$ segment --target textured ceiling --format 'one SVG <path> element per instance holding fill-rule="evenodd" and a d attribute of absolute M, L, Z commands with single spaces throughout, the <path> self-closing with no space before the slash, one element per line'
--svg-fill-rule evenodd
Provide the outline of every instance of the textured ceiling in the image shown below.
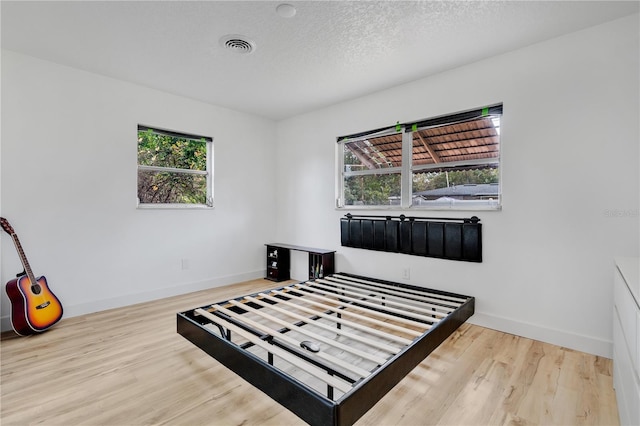
<path fill-rule="evenodd" d="M 275 10 L 283 2 L 261 1 L 112 1 L 108 2 L 88 1 L 58 2 L 1 1 L 2 48 L 214 104 L 278 120 L 387 88 L 544 40 L 638 12 L 638 1 L 550 1 L 283 1 L 295 5 L 297 12 L 292 18 L 282 18 Z M 226 34 L 241 34 L 256 42 L 255 52 L 244 55 L 222 48 L 218 42 Z"/>

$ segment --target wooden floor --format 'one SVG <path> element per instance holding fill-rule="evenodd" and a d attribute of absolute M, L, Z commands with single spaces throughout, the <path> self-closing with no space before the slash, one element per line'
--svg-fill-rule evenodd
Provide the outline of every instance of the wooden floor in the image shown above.
<path fill-rule="evenodd" d="M 181 425 L 273 425 L 304 424 L 297 417 L 228 370 L 176 332 L 176 313 L 210 303 L 272 287 L 274 283 L 264 279 L 63 320 L 46 333 L 26 338 L 4 332 L 1 343 L 1 421 L 2 426 L 34 424 L 55 425 L 139 425 L 158 424 Z M 610 360 L 472 325 L 466 323 L 358 421 L 357 425 L 482 425 L 514 424 L 519 425 L 619 425 Z"/>

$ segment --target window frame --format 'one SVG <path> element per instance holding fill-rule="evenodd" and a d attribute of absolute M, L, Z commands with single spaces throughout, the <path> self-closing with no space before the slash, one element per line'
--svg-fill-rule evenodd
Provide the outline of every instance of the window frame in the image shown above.
<path fill-rule="evenodd" d="M 337 138 L 336 158 L 337 170 L 335 209 L 340 210 L 350 209 L 357 210 L 404 210 L 408 209 L 423 210 L 502 210 L 502 135 L 503 103 L 489 106 L 412 122 L 405 123 L 374 130 Z M 491 158 L 462 160 L 443 163 L 413 165 L 413 132 L 429 128 L 455 124 L 488 116 L 500 115 L 498 156 Z M 427 172 L 431 170 L 455 169 L 462 166 L 485 166 L 497 163 L 498 172 L 497 199 L 492 202 L 485 200 L 454 200 L 448 204 L 441 202 L 431 202 L 427 201 L 423 204 L 415 204 L 412 189 L 414 172 Z M 353 171 L 345 171 L 344 155 L 345 144 L 387 135 L 397 134 L 402 133 L 402 165 L 399 167 Z M 379 205 L 345 205 L 345 182 L 349 176 L 386 174 L 396 173 L 400 168 L 400 180 L 401 184 L 399 204 Z"/>
<path fill-rule="evenodd" d="M 346 172 L 344 161 L 344 144 L 362 141 L 372 138 L 392 135 L 398 133 L 398 129 L 394 126 L 375 130 L 371 132 L 367 132 L 360 134 L 342 138 L 338 138 L 338 147 L 337 152 L 338 168 L 340 176 L 338 180 L 338 194 L 336 197 L 336 208 L 342 208 L 353 207 L 366 209 L 383 208 L 389 208 L 394 206 L 377 205 L 340 206 L 340 201 L 344 199 L 345 181 L 347 176 L 387 175 L 396 174 L 400 174 L 400 192 L 404 188 L 403 181 L 403 169 L 405 164 L 404 143 L 403 146 L 402 166 L 380 168 L 378 169 L 361 170 Z"/>
<path fill-rule="evenodd" d="M 206 170 L 197 170 L 158 166 L 149 166 L 139 164 L 139 150 L 136 149 L 137 164 L 136 179 L 136 184 L 138 181 L 139 171 L 143 170 L 148 171 L 157 171 L 182 174 L 187 174 L 205 176 L 206 182 L 206 203 L 142 203 L 139 198 L 136 188 L 137 209 L 210 209 L 214 208 L 213 174 L 214 170 L 213 165 L 214 165 L 213 158 L 214 152 L 213 137 L 199 135 L 165 129 L 160 127 L 138 124 L 137 129 L 137 136 L 142 131 L 151 131 L 158 134 L 200 143 L 205 142 L 206 150 L 206 157 L 205 162 Z"/>

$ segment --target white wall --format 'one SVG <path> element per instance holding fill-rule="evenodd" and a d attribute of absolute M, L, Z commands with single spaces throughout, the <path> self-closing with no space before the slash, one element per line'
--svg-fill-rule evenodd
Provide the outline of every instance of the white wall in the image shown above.
<path fill-rule="evenodd" d="M 16 229 L 35 274 L 46 276 L 52 290 L 63 302 L 66 317 L 263 276 L 264 272 L 264 243 L 274 239 L 275 122 L 13 53 L 2 51 L 2 140 L 1 195 L 2 213 Z M 214 137 L 215 210 L 136 210 L 137 123 Z M 4 284 L 22 269 L 10 239 L 5 234 L 2 238 L 1 280 Z M 8 329 L 8 299 L 2 291 L 2 330 Z M 182 259 L 187 259 L 188 269 L 182 270 Z"/>
<path fill-rule="evenodd" d="M 277 178 L 280 197 L 278 241 L 337 250 L 337 270 L 402 282 L 401 268 L 410 267 L 411 283 L 476 296 L 476 313 L 471 322 L 605 356 L 611 355 L 613 257 L 639 255 L 639 115 L 638 16 L 635 15 L 341 104 L 278 123 L 278 154 L 282 162 Z M 497 103 L 503 101 L 502 142 L 503 211 L 459 212 L 459 217 L 478 215 L 483 223 L 484 262 L 476 264 L 340 247 L 339 218 L 348 211 L 334 210 L 335 140 L 337 136 Z M 297 257 L 292 272 L 297 279 L 305 279 L 305 257 Z M 421 216 L 453 216 L 451 212 L 410 212 Z"/>

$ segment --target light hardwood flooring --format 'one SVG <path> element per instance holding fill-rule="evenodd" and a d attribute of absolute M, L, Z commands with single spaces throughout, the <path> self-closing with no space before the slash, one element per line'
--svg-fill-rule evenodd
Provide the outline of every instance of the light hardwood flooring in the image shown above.
<path fill-rule="evenodd" d="M 304 424 L 300 419 L 227 369 L 176 332 L 176 313 L 211 303 L 273 287 L 274 282 L 256 280 L 234 285 L 63 320 L 45 333 L 25 338 L 3 332 L 1 343 L 1 422 L 2 426 L 36 424 L 53 425 L 283 425 Z M 465 324 L 419 365 L 358 421 L 356 425 L 504 425 L 618 425 L 619 421 L 612 381 L 611 360 L 469 324 Z"/>

